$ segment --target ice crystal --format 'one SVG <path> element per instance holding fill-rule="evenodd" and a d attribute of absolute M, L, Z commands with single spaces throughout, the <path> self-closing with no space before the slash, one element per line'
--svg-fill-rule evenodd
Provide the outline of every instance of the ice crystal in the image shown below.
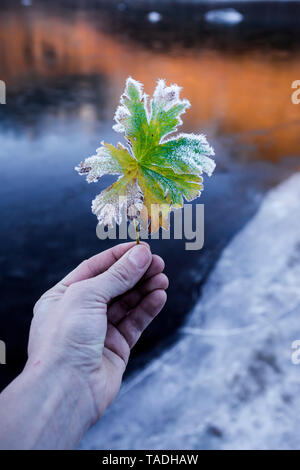
<path fill-rule="evenodd" d="M 103 142 L 94 155 L 86 159 L 75 168 L 81 175 L 86 175 L 87 182 L 95 182 L 105 174 L 120 175 L 118 180 L 94 199 L 91 209 L 100 222 L 106 225 L 112 225 L 114 221 L 120 225 L 124 213 L 128 221 L 138 217 L 153 232 L 157 231 L 159 227 L 168 228 L 167 218 L 170 209 L 183 207 L 183 198 L 190 201 L 200 196 L 202 188 L 202 172 L 211 176 L 216 164 L 210 157 L 214 155 L 214 151 L 207 141 L 205 135 L 183 134 L 171 136 L 182 123 L 181 116 L 190 105 L 188 100 L 180 98 L 180 87 L 176 84 L 167 86 L 164 80 L 159 80 L 149 105 L 141 83 L 129 77 L 114 118 L 115 122 L 114 130 L 124 134 L 126 141 L 125 147 L 119 143 L 117 147 Z"/>

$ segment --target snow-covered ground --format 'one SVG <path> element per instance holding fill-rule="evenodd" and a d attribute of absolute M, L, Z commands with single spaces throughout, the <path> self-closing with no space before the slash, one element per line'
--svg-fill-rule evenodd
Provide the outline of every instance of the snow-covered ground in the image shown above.
<path fill-rule="evenodd" d="M 206 283 L 201 297 L 181 331 L 177 343 L 125 383 L 117 400 L 105 415 L 83 439 L 80 449 L 300 449 L 300 433 L 298 424 L 300 412 L 300 366 L 292 363 L 292 342 L 300 338 L 300 172 L 269 192 L 256 215 L 226 248 Z"/>

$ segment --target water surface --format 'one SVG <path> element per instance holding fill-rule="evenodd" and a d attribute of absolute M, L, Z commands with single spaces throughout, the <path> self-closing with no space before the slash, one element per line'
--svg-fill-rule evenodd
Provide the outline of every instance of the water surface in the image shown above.
<path fill-rule="evenodd" d="M 210 32 L 207 40 L 203 40 L 203 33 L 196 24 L 187 29 L 188 11 L 183 28 L 178 29 L 178 19 L 171 10 L 166 22 L 150 25 L 146 12 L 130 10 L 126 17 L 126 8 L 115 5 L 110 8 L 58 7 L 58 1 L 24 7 L 13 1 L 9 7 L 0 9 L 0 78 L 7 83 L 7 104 L 0 107 L 0 155 L 1 175 L 0 198 L 1 233 L 1 303 L 0 338 L 6 341 L 8 350 L 4 384 L 22 367 L 26 356 L 26 345 L 33 304 L 42 293 L 84 258 L 115 244 L 98 240 L 95 235 L 96 221 L 90 210 L 91 199 L 112 180 L 106 176 L 98 185 L 89 185 L 73 171 L 74 166 L 85 157 L 92 155 L 101 140 L 115 143 L 121 138 L 111 128 L 113 114 L 128 74 L 144 83 L 146 92 L 152 94 L 157 78 L 164 78 L 183 87 L 183 95 L 191 101 L 192 107 L 185 116 L 183 130 L 187 132 L 204 132 L 216 149 L 217 174 L 205 182 L 205 191 L 199 202 L 205 203 L 205 248 L 198 252 L 186 252 L 182 240 L 151 242 L 153 250 L 164 257 L 170 278 L 169 301 L 164 311 L 149 330 L 136 350 L 134 365 L 145 359 L 141 352 L 152 351 L 155 345 L 174 334 L 201 292 L 201 286 L 223 247 L 256 211 L 266 191 L 300 167 L 300 107 L 291 103 L 291 83 L 300 77 L 300 55 L 288 36 L 280 33 L 252 33 L 251 40 L 245 40 L 242 30 L 224 34 L 223 44 L 221 32 Z"/>

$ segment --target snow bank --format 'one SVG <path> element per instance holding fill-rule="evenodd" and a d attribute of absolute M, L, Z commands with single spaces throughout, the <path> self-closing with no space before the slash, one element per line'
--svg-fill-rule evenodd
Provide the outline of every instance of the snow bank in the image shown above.
<path fill-rule="evenodd" d="M 268 194 L 257 214 L 226 248 L 205 286 L 202 297 L 194 309 L 176 344 L 126 383 L 115 403 L 84 439 L 81 445 L 83 449 L 300 449 L 300 433 L 298 429 L 298 417 L 300 413 L 300 367 L 291 362 L 291 343 L 300 338 L 300 176 L 299 172 Z"/>

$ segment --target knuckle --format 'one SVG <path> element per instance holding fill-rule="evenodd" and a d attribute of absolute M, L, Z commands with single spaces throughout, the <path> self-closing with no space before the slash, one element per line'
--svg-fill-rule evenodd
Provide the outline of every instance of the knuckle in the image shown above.
<path fill-rule="evenodd" d="M 79 281 L 72 284 L 69 288 L 71 291 L 72 292 L 77 294 L 80 295 L 87 290 L 88 287 L 90 283 L 90 281 L 89 279 L 85 279 L 80 281 Z"/>
<path fill-rule="evenodd" d="M 33 315 L 36 315 L 40 307 L 42 301 L 42 297 L 38 299 L 33 308 Z"/>
<path fill-rule="evenodd" d="M 80 264 L 81 269 L 82 267 L 87 271 L 89 276 L 93 277 L 95 274 L 91 267 L 91 263 L 89 259 L 84 259 Z"/>
<path fill-rule="evenodd" d="M 33 308 L 33 315 L 35 315 L 37 314 L 39 310 L 41 310 L 46 303 L 48 298 L 51 296 L 51 289 L 47 291 L 36 301 L 36 302 Z"/>
<path fill-rule="evenodd" d="M 76 299 L 81 298 L 86 290 L 86 286 L 84 283 L 84 281 L 80 281 L 72 284 L 68 287 L 67 292 L 68 297 L 71 298 Z"/>
<path fill-rule="evenodd" d="M 76 293 L 77 293 L 80 288 L 80 284 L 78 283 L 71 284 L 68 288 L 67 291 L 70 296 L 70 294 L 72 295 Z"/>
<path fill-rule="evenodd" d="M 131 349 L 134 347 L 141 335 L 141 332 L 138 330 L 133 328 L 128 331 L 127 341 L 130 349 Z"/>
<path fill-rule="evenodd" d="M 130 269 L 124 265 L 122 265 L 116 266 L 115 264 L 114 269 L 113 268 L 110 272 L 111 277 L 112 276 L 114 282 L 117 282 L 122 285 L 126 287 L 130 286 L 132 276 L 131 275 Z"/>

